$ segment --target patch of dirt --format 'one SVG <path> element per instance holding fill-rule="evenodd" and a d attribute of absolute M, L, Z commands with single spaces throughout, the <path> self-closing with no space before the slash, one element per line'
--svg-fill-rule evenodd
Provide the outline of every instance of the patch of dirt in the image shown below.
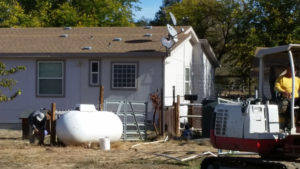
<path fill-rule="evenodd" d="M 199 168 L 201 159 L 195 160 L 192 162 L 179 162 L 159 155 L 164 154 L 172 156 L 180 159 L 184 158 L 207 151 L 216 152 L 216 150 L 211 147 L 208 139 L 203 139 L 192 141 L 182 141 L 170 140 L 165 143 L 143 144 L 147 142 L 119 142 L 111 143 L 111 151 L 106 152 L 100 149 L 98 145 L 94 144 L 89 148 L 81 146 L 56 147 L 47 145 L 49 141 L 49 136 L 46 139 L 46 146 L 31 145 L 28 140 L 22 140 L 21 135 L 22 137 L 21 131 L 7 130 L 0 130 L 0 165 L 2 169 L 6 168 L 10 169 L 15 168 L 21 168 L 41 169 L 50 168 L 61 169 L 92 168 L 121 169 L 143 168 L 146 169 L 166 169 L 170 168 L 174 169 L 181 168 Z"/>

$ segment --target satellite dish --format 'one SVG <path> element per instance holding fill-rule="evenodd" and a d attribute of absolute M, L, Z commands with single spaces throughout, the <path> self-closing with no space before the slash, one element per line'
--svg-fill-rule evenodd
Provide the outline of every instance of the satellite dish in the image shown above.
<path fill-rule="evenodd" d="M 177 32 L 171 25 L 167 24 L 167 29 L 169 34 L 175 42 L 179 42 L 178 41 L 177 33 L 178 34 Z"/>
<path fill-rule="evenodd" d="M 178 43 L 178 32 L 169 24 L 167 24 L 168 36 L 168 38 L 163 37 L 162 39 L 161 37 L 161 42 L 163 46 L 164 46 L 168 49 L 170 49 L 177 41 Z M 172 12 L 169 12 L 171 19 L 172 22 L 175 27 L 176 25 L 177 24 L 176 19 Z M 183 32 L 184 31 L 182 27 L 181 32 Z"/>
<path fill-rule="evenodd" d="M 177 32 L 171 25 L 167 24 L 167 28 L 169 35 L 171 35 L 173 37 L 177 35 Z"/>
<path fill-rule="evenodd" d="M 176 18 L 175 17 L 172 12 L 169 12 L 169 14 L 171 18 L 173 25 L 176 26 L 177 24 Z"/>
<path fill-rule="evenodd" d="M 163 37 L 162 39 L 161 37 L 161 42 L 163 46 L 164 46 L 168 49 L 170 49 L 175 43 L 172 39 L 168 40 L 167 38 Z"/>

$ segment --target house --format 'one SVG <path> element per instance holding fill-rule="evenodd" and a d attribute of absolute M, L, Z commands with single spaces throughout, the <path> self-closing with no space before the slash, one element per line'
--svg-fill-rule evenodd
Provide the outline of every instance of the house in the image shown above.
<path fill-rule="evenodd" d="M 75 104 L 82 103 L 99 104 L 99 85 L 104 85 L 104 100 L 125 100 L 149 102 L 148 113 L 153 112 L 149 95 L 159 89 L 164 88 L 164 102 L 166 106 L 172 104 L 172 86 L 176 87 L 176 95 L 182 96 L 190 93 L 198 95 L 198 102 L 207 97 L 215 97 L 214 88 L 214 70 L 219 64 L 209 43 L 204 39 L 198 39 L 192 27 L 184 27 L 185 31 L 177 36 L 179 41 L 167 52 L 165 47 L 161 45 L 160 38 L 168 36 L 167 27 L 123 27 L 65 28 L 0 28 L 0 61 L 5 63 L 8 68 L 17 65 L 23 65 L 27 67 L 27 71 L 19 72 L 11 76 L 18 81 L 16 88 L 22 89 L 22 94 L 11 102 L 1 103 L 0 110 L 0 124 L 11 124 L 20 123 L 19 116 L 21 112 L 28 110 L 35 110 L 43 107 L 50 108 L 50 103 L 55 102 L 60 109 L 72 109 Z"/>

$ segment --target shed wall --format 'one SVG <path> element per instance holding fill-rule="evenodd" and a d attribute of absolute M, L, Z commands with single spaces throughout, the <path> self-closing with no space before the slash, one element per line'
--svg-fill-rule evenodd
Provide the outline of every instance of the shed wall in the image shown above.
<path fill-rule="evenodd" d="M 192 83 L 192 93 L 198 95 L 198 100 L 195 102 L 201 103 L 203 99 L 207 98 L 210 99 L 214 99 L 216 98 L 214 81 L 215 81 L 215 69 L 214 67 L 208 59 L 206 55 L 201 48 L 201 44 L 196 44 L 195 46 L 194 44 L 193 55 L 193 71 L 192 76 L 193 74 Z"/>
<path fill-rule="evenodd" d="M 189 41 L 186 41 L 186 43 L 183 43 L 174 50 L 172 51 L 170 56 L 168 56 L 165 60 L 165 89 L 164 93 L 165 101 L 165 105 L 168 106 L 172 105 L 173 101 L 173 86 L 175 86 L 175 95 L 180 95 L 181 97 L 182 103 L 183 101 L 183 97 L 185 93 L 185 84 L 184 86 L 185 78 L 185 68 L 187 67 L 191 67 L 192 63 L 193 52 L 192 54 L 193 47 Z"/>

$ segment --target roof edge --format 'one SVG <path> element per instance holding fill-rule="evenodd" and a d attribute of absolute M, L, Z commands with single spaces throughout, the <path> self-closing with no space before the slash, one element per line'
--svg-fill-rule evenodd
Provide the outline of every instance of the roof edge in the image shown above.
<path fill-rule="evenodd" d="M 214 52 L 207 39 L 200 39 L 200 41 L 199 39 L 200 43 L 204 50 L 203 50 L 205 54 L 206 54 L 208 58 L 211 62 L 213 66 L 217 67 L 221 67 L 221 65 L 216 57 L 215 53 Z"/>
<path fill-rule="evenodd" d="M 0 57 L 3 58 L 79 58 L 98 57 L 122 57 L 126 56 L 137 57 L 145 58 L 143 57 L 163 57 L 165 56 L 165 52 L 156 51 L 154 52 L 135 52 L 115 53 L 70 53 L 0 53 Z"/>
<path fill-rule="evenodd" d="M 189 34 L 189 32 L 192 36 L 192 40 L 195 42 L 193 43 L 199 43 L 199 39 L 194 30 L 191 25 L 184 33 L 185 34 Z"/>

